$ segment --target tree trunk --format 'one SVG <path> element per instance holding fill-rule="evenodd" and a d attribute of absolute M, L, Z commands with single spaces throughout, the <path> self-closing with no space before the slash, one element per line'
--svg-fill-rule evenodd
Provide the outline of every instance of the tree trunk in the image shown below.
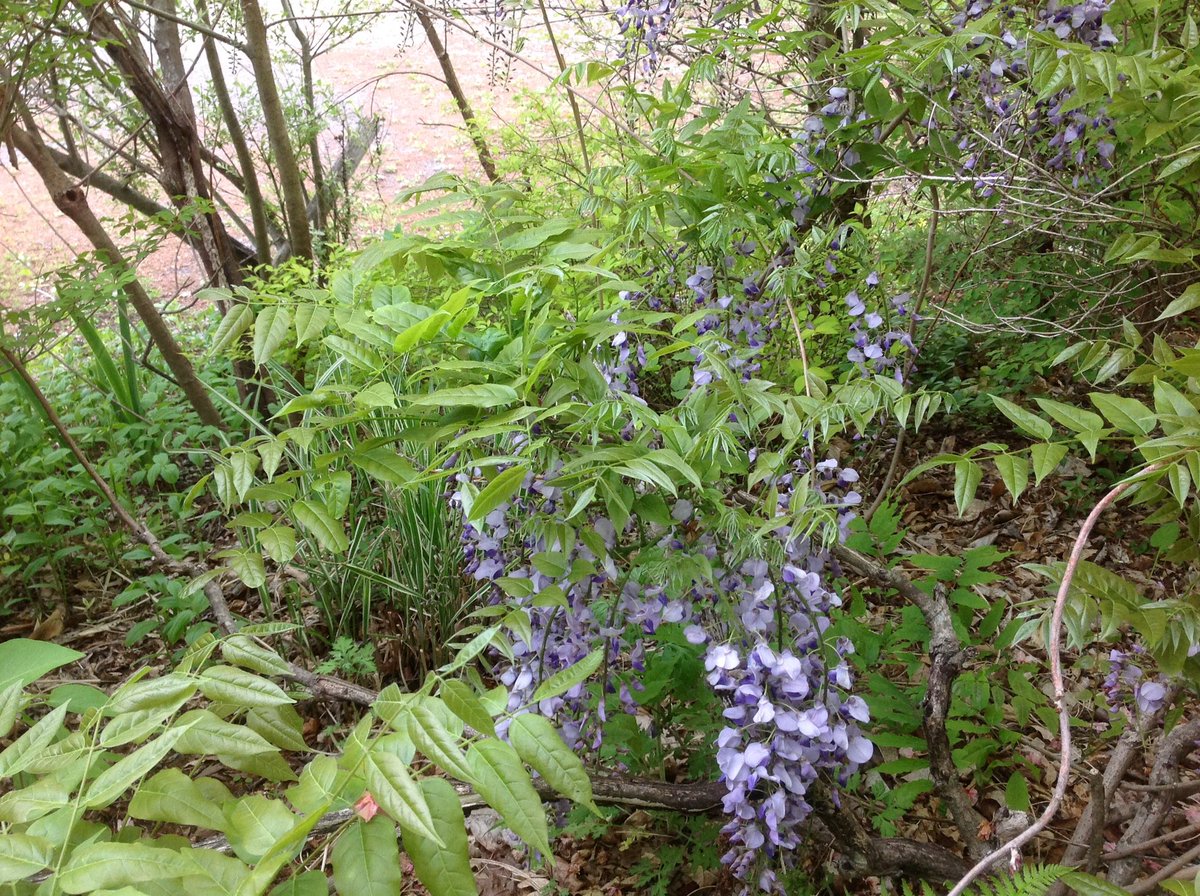
<path fill-rule="evenodd" d="M 294 255 L 305 260 L 314 260 L 313 247 L 306 207 L 303 180 L 291 141 L 270 58 L 270 52 L 265 25 L 257 0 L 240 0 L 247 36 L 247 53 L 253 69 L 268 138 L 279 179 L 290 244 Z"/>
<path fill-rule="evenodd" d="M 35 127 L 26 114 L 27 131 L 14 126 L 9 132 L 17 148 L 30 162 L 41 177 L 57 208 L 71 219 L 106 262 L 120 272 L 119 282 L 147 329 L 149 335 L 202 422 L 221 429 L 226 427 L 204 384 L 198 377 L 191 362 L 183 352 L 154 303 L 141 284 L 136 275 L 88 204 L 85 191 L 74 183 L 57 165 L 47 149 Z"/>
<path fill-rule="evenodd" d="M 482 168 L 491 183 L 498 183 L 500 179 L 488 145 L 485 140 L 444 45 L 439 36 L 436 27 L 420 0 L 413 3 L 413 9 L 428 39 L 442 71 L 447 85 L 457 105 L 469 135 L 475 147 Z"/>
<path fill-rule="evenodd" d="M 302 72 L 302 89 L 311 124 L 318 120 L 316 107 L 313 68 L 314 56 L 311 43 L 296 19 L 290 0 L 282 0 L 283 10 L 288 17 L 288 22 L 299 47 Z M 329 208 L 325 184 L 325 175 L 321 158 L 317 129 L 313 128 L 308 147 L 311 158 L 311 169 L 313 184 L 313 199 L 316 203 L 315 214 L 310 211 L 310 220 L 321 233 L 325 234 L 328 228 Z M 324 236 L 323 242 L 328 242 L 328 236 Z"/>
<path fill-rule="evenodd" d="M 271 263 L 272 245 L 262 190 L 248 142 L 232 101 L 225 78 L 221 59 L 214 39 L 209 35 L 203 35 L 203 44 L 213 89 L 218 106 L 241 170 L 242 186 L 250 212 L 255 246 L 255 258 L 261 264 Z M 212 26 L 206 0 L 196 0 L 197 15 L 206 26 Z"/>

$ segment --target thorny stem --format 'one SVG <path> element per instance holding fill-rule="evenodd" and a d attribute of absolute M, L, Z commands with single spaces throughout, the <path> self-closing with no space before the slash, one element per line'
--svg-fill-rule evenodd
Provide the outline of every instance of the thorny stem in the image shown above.
<path fill-rule="evenodd" d="M 1071 744 L 1070 715 L 1065 700 L 1065 688 L 1062 664 L 1062 622 L 1070 588 L 1093 529 L 1103 512 L 1119 498 L 1125 491 L 1148 475 L 1164 468 L 1169 461 L 1160 461 L 1145 468 L 1140 474 L 1119 483 L 1103 496 L 1085 520 L 1075 541 L 1056 596 L 1051 619 L 1050 641 L 1048 646 L 1055 705 L 1059 717 L 1060 735 L 1060 761 L 1054 790 L 1046 808 L 1036 821 L 1022 832 L 990 853 L 974 865 L 949 892 L 946 896 L 961 896 L 968 886 L 996 862 L 1015 853 L 1045 829 L 1061 807 L 1068 786 L 1071 764 Z"/>

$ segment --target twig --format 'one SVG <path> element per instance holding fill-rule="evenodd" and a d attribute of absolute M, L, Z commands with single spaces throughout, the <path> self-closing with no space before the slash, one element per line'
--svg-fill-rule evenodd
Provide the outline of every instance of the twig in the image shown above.
<path fill-rule="evenodd" d="M 1127 887 L 1128 892 L 1136 896 L 1150 893 L 1157 889 L 1160 884 L 1193 862 L 1200 858 L 1200 843 L 1168 864 L 1148 878 L 1139 881 Z"/>
<path fill-rule="evenodd" d="M 1102 861 L 1109 862 L 1143 854 L 1148 850 L 1157 846 L 1195 834 L 1200 833 L 1200 823 L 1195 823 L 1166 833 L 1145 841 L 1114 850 L 1102 857 Z"/>
<path fill-rule="evenodd" d="M 1062 621 L 1071 585 L 1092 531 L 1102 513 L 1126 491 L 1144 476 L 1162 469 L 1166 463 L 1161 461 L 1149 466 L 1138 476 L 1119 483 L 1102 497 L 1085 520 L 1075 541 L 1054 603 L 1048 649 L 1055 704 L 1059 719 L 1061 756 L 1055 787 L 1048 805 L 1039 818 L 1024 831 L 984 857 L 951 889 L 948 896 L 960 896 L 972 882 L 999 860 L 1008 858 L 1045 829 L 1058 812 L 1066 793 L 1071 769 L 1071 745 L 1070 714 L 1067 707 L 1062 660 Z"/>

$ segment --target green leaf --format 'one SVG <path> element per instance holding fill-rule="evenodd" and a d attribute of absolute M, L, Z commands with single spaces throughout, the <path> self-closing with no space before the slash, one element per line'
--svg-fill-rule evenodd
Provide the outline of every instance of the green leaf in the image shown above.
<path fill-rule="evenodd" d="M 553 238 L 574 231 L 577 226 L 576 222 L 562 219 L 552 219 L 534 227 L 505 238 L 499 243 L 502 249 L 509 252 L 518 252 L 525 251 L 538 247 Z"/>
<path fill-rule="evenodd" d="M 1031 801 L 1026 778 L 1019 772 L 1014 772 L 1010 775 L 1005 792 L 1005 802 L 1008 809 L 1015 812 L 1031 812 Z"/>
<path fill-rule="evenodd" d="M 459 747 L 458 738 L 447 729 L 440 715 L 432 708 L 434 697 L 415 703 L 407 715 L 408 731 L 417 749 L 442 770 L 469 784 L 473 781 L 465 756 Z"/>
<path fill-rule="evenodd" d="M 448 679 L 441 684 L 440 696 L 449 709 L 475 731 L 494 738 L 495 732 L 493 719 L 471 686 L 458 679 Z"/>
<path fill-rule="evenodd" d="M 397 335 L 393 344 L 393 350 L 398 354 L 403 354 L 409 351 L 416 345 L 429 339 L 438 333 L 444 324 L 450 320 L 452 315 L 445 311 L 437 311 L 429 317 L 411 325 Z"/>
<path fill-rule="evenodd" d="M 0 822 L 15 824 L 26 824 L 62 808 L 70 798 L 73 786 L 68 786 L 61 775 L 44 777 L 28 787 L 17 790 L 11 790 L 0 797 Z"/>
<path fill-rule="evenodd" d="M 549 720 L 542 716 L 530 713 L 517 716 L 512 722 L 509 729 L 509 740 L 524 762 L 536 769 L 558 792 L 598 813 L 594 803 L 590 780 L 580 759 L 562 740 L 558 732 Z"/>
<path fill-rule="evenodd" d="M 200 689 L 211 701 L 249 708 L 260 707 L 271 707 L 295 702 L 275 684 L 251 672 L 228 665 L 215 665 L 205 670 L 199 680 Z"/>
<path fill-rule="evenodd" d="M 532 780 L 515 749 L 508 744 L 498 740 L 489 739 L 473 743 L 467 751 L 467 759 L 475 778 L 478 791 L 492 808 L 502 815 L 508 827 L 526 843 L 547 858 L 551 856 L 546 815 L 542 802 L 533 785 Z"/>
<path fill-rule="evenodd" d="M 269 896 L 328 896 L 328 884 L 324 873 L 317 871 L 307 871 L 295 875 L 272 889 Z"/>
<path fill-rule="evenodd" d="M 439 847 L 435 842 L 402 828 L 404 846 L 412 861 L 417 877 L 432 896 L 464 896 L 478 892 L 470 863 L 468 843 L 460 798 L 448 781 L 442 778 L 426 778 L 421 783 L 421 788 L 432 811 L 437 834 L 444 845 Z"/>
<path fill-rule="evenodd" d="M 521 486 L 528 472 L 527 466 L 515 465 L 500 473 L 489 482 L 477 495 L 471 505 L 468 521 L 474 523 L 484 519 L 490 513 L 513 496 Z"/>
<path fill-rule="evenodd" d="M 994 460 L 1001 478 L 1011 497 L 1014 504 L 1026 488 L 1028 484 L 1029 466 L 1026 460 L 1018 455 L 997 455 Z"/>
<path fill-rule="evenodd" d="M 153 847 L 138 843 L 101 842 L 81 846 L 73 852 L 65 868 L 56 878 L 56 882 L 67 894 L 78 894 L 105 888 L 116 888 L 143 882 L 162 882 L 185 876 L 193 872 L 193 866 L 175 850 Z"/>
<path fill-rule="evenodd" d="M 257 531 L 256 537 L 261 547 L 274 562 L 280 565 L 284 565 L 290 562 L 294 558 L 296 551 L 296 532 L 291 526 L 276 525 Z"/>
<path fill-rule="evenodd" d="M 1093 403 L 1109 422 L 1122 431 L 1134 435 L 1145 435 L 1152 431 L 1157 423 L 1157 418 L 1153 411 L 1136 399 L 1104 393 L 1093 392 L 1088 394 Z"/>
<path fill-rule="evenodd" d="M 207 797 L 202 789 L 190 778 L 177 769 L 169 768 L 161 771 L 141 784 L 133 796 L 127 812 L 131 817 L 148 821 L 157 821 L 224 832 L 225 818 L 219 806 Z"/>
<path fill-rule="evenodd" d="M 255 329 L 253 347 L 253 358 L 256 366 L 262 366 L 273 359 L 274 354 L 286 339 L 291 325 L 291 316 L 286 307 L 279 305 L 268 305 L 260 311 L 255 321 Z"/>
<path fill-rule="evenodd" d="M 330 553 L 341 554 L 348 550 L 349 542 L 341 522 L 332 518 L 325 510 L 313 501 L 303 500 L 293 504 L 292 511 L 298 523 L 316 539 L 321 547 Z"/>
<path fill-rule="evenodd" d="M 0 691 L 0 738 L 7 737 L 14 726 L 23 703 L 24 694 L 22 685 L 19 681 L 15 681 Z"/>
<path fill-rule="evenodd" d="M 517 391 L 510 386 L 499 384 L 479 384 L 467 386 L 448 388 L 425 394 L 407 396 L 403 399 L 407 404 L 420 407 L 461 407 L 492 408 L 514 403 L 518 397 Z"/>
<path fill-rule="evenodd" d="M 1035 484 L 1040 484 L 1044 478 L 1055 470 L 1067 454 L 1067 447 L 1059 443 L 1036 443 L 1031 446 L 1030 450 L 1035 479 Z"/>
<path fill-rule="evenodd" d="M 292 668 L 289 663 L 272 650 L 255 642 L 249 635 L 239 633 L 228 637 L 221 642 L 221 654 L 229 662 L 261 674 L 286 676 L 292 674 Z"/>
<path fill-rule="evenodd" d="M 1065 883 L 1080 896 L 1129 896 L 1128 892 L 1123 888 L 1088 873 L 1071 871 L 1062 876 L 1061 880 Z"/>
<path fill-rule="evenodd" d="M 979 484 L 982 479 L 983 471 L 979 464 L 964 458 L 955 463 L 955 473 L 954 496 L 959 517 L 964 515 L 968 506 L 975 495 Z"/>
<path fill-rule="evenodd" d="M 355 822 L 339 836 L 333 847 L 332 854 L 333 877 L 335 889 L 340 896 L 395 896 L 403 891 L 404 882 L 401 874 L 399 848 L 393 823 L 385 817 L 380 816 L 367 823 Z"/>
<path fill-rule="evenodd" d="M 216 355 L 222 352 L 246 332 L 254 321 L 254 312 L 248 305 L 242 302 L 235 302 L 228 310 L 220 322 L 213 336 L 209 354 Z"/>
<path fill-rule="evenodd" d="M 67 705 L 64 704 L 42 718 L 0 753 L 0 778 L 13 776 L 24 769 L 54 738 L 60 731 L 67 712 Z"/>
<path fill-rule="evenodd" d="M 266 572 L 262 556 L 256 551 L 246 548 L 235 548 L 218 552 L 215 556 L 228 562 L 228 566 L 246 588 L 256 590 L 266 584 Z"/>
<path fill-rule="evenodd" d="M 252 864 L 257 862 L 270 851 L 274 844 L 285 837 L 301 820 L 281 801 L 256 794 L 239 799 L 224 809 L 227 822 L 226 833 L 237 856 L 245 862 Z"/>
<path fill-rule="evenodd" d="M 586 680 L 599 668 L 603 661 L 604 655 L 604 649 L 596 649 L 578 662 L 546 679 L 539 685 L 532 697 L 531 702 L 536 703 L 546 699 L 560 695 Z"/>
<path fill-rule="evenodd" d="M 115 692 L 109 703 L 109 710 L 118 715 L 139 711 L 156 710 L 175 711 L 194 695 L 198 687 L 197 681 L 176 671 L 161 677 L 140 680 L 125 684 Z"/>
<path fill-rule="evenodd" d="M 46 868 L 52 863 L 57 852 L 57 848 L 51 840 L 20 833 L 7 833 L 0 837 L 0 884 L 22 880 L 35 874 Z"/>
<path fill-rule="evenodd" d="M 1035 401 L 1048 415 L 1067 428 L 1077 433 L 1088 432 L 1102 429 L 1104 424 L 1102 418 L 1091 412 L 1063 403 L 1035 396 Z"/>
<path fill-rule="evenodd" d="M 1047 440 L 1053 436 L 1053 429 L 1050 424 L 1031 412 L 999 396 L 991 395 L 991 399 L 998 409 L 1023 432 L 1037 439 Z"/>
<path fill-rule="evenodd" d="M 382 810 L 403 828 L 409 829 L 425 838 L 441 843 L 431 813 L 421 789 L 409 773 L 406 764 L 395 754 L 379 750 L 372 750 L 368 755 L 366 767 L 366 781 L 368 790 Z"/>
<path fill-rule="evenodd" d="M 379 447 L 374 449 L 357 451 L 350 456 L 351 461 L 372 477 L 382 482 L 394 485 L 403 485 L 416 478 L 417 472 L 410 462 L 391 448 Z"/>
<path fill-rule="evenodd" d="M 255 708 L 247 712 L 245 719 L 247 726 L 280 749 L 303 753 L 309 752 L 309 748 L 303 737 L 303 720 L 291 703 Z"/>
<path fill-rule="evenodd" d="M 307 341 L 321 336 L 332 313 L 331 309 L 323 305 L 309 304 L 296 305 L 295 314 L 296 346 L 300 347 Z"/>
<path fill-rule="evenodd" d="M 139 780 L 157 766 L 183 735 L 186 729 L 172 728 L 155 740 L 149 742 L 123 758 L 100 774 L 92 783 L 81 799 L 81 805 L 87 808 L 97 808 L 109 805 L 125 793 L 133 783 Z"/>
<path fill-rule="evenodd" d="M 1186 288 L 1183 293 L 1172 301 L 1168 305 L 1155 320 L 1159 321 L 1177 316 L 1200 307 L 1200 283 L 1193 283 Z M 1196 160 L 1193 155 L 1188 162 Z"/>
<path fill-rule="evenodd" d="M 23 686 L 31 683 L 49 672 L 74 662 L 83 657 L 82 653 L 49 641 L 15 638 L 0 643 L 0 691 L 5 691 L 15 684 Z"/>

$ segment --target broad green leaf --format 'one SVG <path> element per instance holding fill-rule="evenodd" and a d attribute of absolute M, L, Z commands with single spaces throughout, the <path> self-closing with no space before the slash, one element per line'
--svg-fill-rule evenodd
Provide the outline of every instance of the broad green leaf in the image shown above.
<path fill-rule="evenodd" d="M 199 684 L 193 679 L 180 673 L 173 672 L 161 677 L 143 679 L 123 686 L 115 692 L 109 704 L 109 710 L 116 714 L 150 710 L 165 710 L 172 712 L 180 707 L 195 694 Z"/>
<path fill-rule="evenodd" d="M 532 702 L 537 703 L 543 700 L 560 695 L 586 680 L 599 668 L 603 661 L 605 653 L 603 649 L 596 649 L 578 662 L 544 680 L 537 688 L 532 697 Z"/>
<path fill-rule="evenodd" d="M 344 553 L 349 547 L 349 541 L 345 533 L 343 524 L 338 520 L 333 519 L 324 509 L 314 502 L 306 500 L 294 503 L 292 510 L 293 514 L 302 527 L 312 535 L 324 550 L 337 554 Z"/>
<path fill-rule="evenodd" d="M 60 731 L 67 712 L 67 707 L 65 703 L 42 718 L 0 753 L 0 778 L 13 776 L 24 769 L 54 738 Z"/>
<path fill-rule="evenodd" d="M 1093 431 L 1102 429 L 1104 425 L 1103 419 L 1096 414 L 1070 405 L 1036 396 L 1035 400 L 1042 410 L 1065 427 L 1077 433 Z"/>
<path fill-rule="evenodd" d="M 429 838 L 440 844 L 439 835 L 435 829 L 432 816 L 421 789 L 409 773 L 405 763 L 394 754 L 373 749 L 368 755 L 366 770 L 367 789 L 384 812 L 404 828 L 409 829 L 423 838 Z"/>
<path fill-rule="evenodd" d="M 49 672 L 76 661 L 85 655 L 81 653 L 50 641 L 14 638 L 0 643 L 0 691 L 6 692 L 13 684 L 28 685 Z"/>
<path fill-rule="evenodd" d="M 1159 321 L 1180 315 L 1200 307 L 1200 283 L 1193 283 L 1186 288 L 1183 293 L 1169 303 L 1155 320 Z M 1195 160 L 1194 155 L 1188 159 L 1188 163 Z"/>
<path fill-rule="evenodd" d="M 35 874 L 46 868 L 53 862 L 57 852 L 56 845 L 48 839 L 20 833 L 8 833 L 0 837 L 0 884 L 22 880 Z"/>
<path fill-rule="evenodd" d="M 143 882 L 161 882 L 185 876 L 193 872 L 193 866 L 175 850 L 153 847 L 138 843 L 101 842 L 81 846 L 73 852 L 65 868 L 56 878 L 57 883 L 67 894 L 78 894 L 104 888 L 117 888 Z"/>
<path fill-rule="evenodd" d="M 1128 891 L 1121 887 L 1090 874 L 1071 870 L 1060 879 L 1080 896 L 1128 896 Z"/>
<path fill-rule="evenodd" d="M 330 756 L 318 755 L 301 771 L 298 781 L 286 790 L 286 797 L 297 811 L 306 814 L 317 810 L 327 804 L 333 804 L 343 792 L 350 777 L 349 772 L 340 769 L 336 759 Z"/>
<path fill-rule="evenodd" d="M 421 789 L 432 811 L 435 829 L 442 846 L 436 842 L 407 829 L 402 828 L 405 849 L 411 858 L 417 877 L 432 896 L 467 896 L 478 892 L 469 859 L 469 848 L 460 798 L 448 781 L 442 778 L 425 778 L 421 783 Z"/>
<path fill-rule="evenodd" d="M 339 837 L 333 846 L 332 861 L 334 886 L 339 896 L 395 896 L 403 891 L 403 880 L 401 872 L 399 849 L 394 824 L 385 816 L 378 816 L 369 822 L 354 821 Z"/>
<path fill-rule="evenodd" d="M 1152 431 L 1157 423 L 1157 416 L 1137 399 L 1105 393 L 1092 392 L 1089 396 L 1093 403 L 1109 422 L 1120 430 L 1133 435 L 1145 435 Z"/>
<path fill-rule="evenodd" d="M 7 791 L 0 798 L 0 822 L 15 824 L 25 824 L 49 814 L 67 804 L 74 784 L 78 784 L 78 777 L 70 787 L 57 776 L 53 777 L 46 776 L 25 788 Z"/>
<path fill-rule="evenodd" d="M 277 706 L 294 702 L 278 685 L 251 672 L 233 666 L 217 665 L 205 670 L 200 677 L 199 684 L 201 690 L 210 701 L 249 708 Z"/>
<path fill-rule="evenodd" d="M 242 302 L 235 302 L 228 310 L 220 322 L 216 331 L 213 335 L 209 355 L 215 355 L 220 354 L 246 332 L 254 321 L 254 312 L 248 305 Z"/>
<path fill-rule="evenodd" d="M 983 471 L 979 464 L 964 458 L 955 463 L 955 473 L 954 496 L 958 513 L 961 517 L 965 513 L 968 506 L 975 495 L 979 484 L 982 479 Z"/>
<path fill-rule="evenodd" d="M 440 695 L 442 700 L 460 719 L 477 732 L 491 737 L 495 736 L 494 721 L 471 686 L 459 679 L 448 679 L 441 684 Z"/>
<path fill-rule="evenodd" d="M 551 239 L 568 233 L 576 229 L 578 223 L 562 219 L 552 219 L 537 226 L 505 238 L 500 243 L 502 249 L 508 252 L 520 252 L 529 250 L 540 246 Z"/>
<path fill-rule="evenodd" d="M 317 871 L 307 871 L 295 875 L 272 889 L 269 896 L 328 896 L 328 884 L 324 873 Z"/>
<path fill-rule="evenodd" d="M 0 692 L 0 738 L 7 737 L 14 726 L 23 703 L 24 694 L 22 684 L 14 681 Z"/>
<path fill-rule="evenodd" d="M 1053 429 L 1050 424 L 1031 412 L 999 396 L 991 395 L 991 399 L 998 409 L 1023 432 L 1037 439 L 1047 440 L 1053 436 Z"/>
<path fill-rule="evenodd" d="M 266 675 L 290 675 L 292 671 L 290 664 L 271 649 L 257 643 L 248 635 L 239 633 L 222 640 L 220 649 L 223 657 L 229 662 L 258 673 Z"/>
<path fill-rule="evenodd" d="M 429 317 L 411 325 L 397 335 L 393 344 L 393 350 L 398 354 L 406 353 L 419 343 L 426 341 L 438 333 L 444 324 L 450 320 L 452 315 L 446 311 L 437 311 Z"/>
<path fill-rule="evenodd" d="M 431 706 L 429 701 L 420 701 L 411 708 L 407 716 L 408 731 L 417 749 L 442 770 L 467 783 L 473 783 L 469 768 L 466 763 L 465 756 L 459 746 L 457 737 L 447 729 L 441 717 Z"/>
<path fill-rule="evenodd" d="M 541 800 L 534 787 L 530 776 L 515 749 L 503 741 L 487 739 L 472 744 L 467 753 L 467 758 L 476 779 L 476 787 L 488 804 L 502 815 L 508 827 L 526 843 L 547 858 L 551 857 L 546 813 Z"/>
<path fill-rule="evenodd" d="M 1044 478 L 1055 470 L 1067 454 L 1067 447 L 1059 443 L 1034 443 L 1030 449 L 1031 457 L 1035 480 L 1035 484 L 1040 484 Z"/>
<path fill-rule="evenodd" d="M 373 478 L 392 485 L 403 485 L 416 478 L 417 472 L 411 463 L 393 449 L 388 447 L 379 447 L 374 449 L 357 451 L 349 456 L 353 462 Z"/>
<path fill-rule="evenodd" d="M 523 761 L 538 771 L 554 789 L 571 799 L 596 811 L 590 780 L 580 759 L 563 741 L 551 722 L 542 716 L 530 713 L 517 716 L 512 722 L 509 729 L 509 739 Z"/>
<path fill-rule="evenodd" d="M 510 386 L 499 384 L 479 384 L 441 389 L 427 394 L 405 396 L 404 401 L 409 405 L 423 407 L 471 407 L 487 409 L 514 403 L 518 397 L 517 391 Z"/>
<path fill-rule="evenodd" d="M 186 847 L 179 851 L 180 857 L 191 866 L 190 872 L 172 888 L 176 892 L 198 896 L 234 896 L 250 877 L 250 872 L 244 863 L 233 856 L 222 854 L 210 849 L 201 849 Z M 162 894 L 163 884 L 156 882 L 153 892 Z"/>
<path fill-rule="evenodd" d="M 273 358 L 276 351 L 286 339 L 291 325 L 291 316 L 286 307 L 279 305 L 268 305 L 259 312 L 255 322 L 255 330 L 253 344 L 253 357 L 255 365 L 261 367 Z"/>
<path fill-rule="evenodd" d="M 295 309 L 296 347 L 300 347 L 307 341 L 321 336 L 332 314 L 331 309 L 323 305 L 309 304 L 299 304 Z"/>
<path fill-rule="evenodd" d="M 1011 497 L 1014 504 L 1026 488 L 1028 484 L 1029 466 L 1026 460 L 1018 455 L 997 455 L 994 460 L 1001 478 Z"/>
<path fill-rule="evenodd" d="M 187 729 L 172 728 L 156 739 L 142 746 L 107 769 L 96 778 L 82 797 L 81 804 L 88 809 L 107 806 L 125 793 L 133 783 L 141 779 L 163 760 Z"/>
<path fill-rule="evenodd" d="M 396 394 L 393 386 L 387 382 L 378 382 L 357 391 L 353 396 L 352 401 L 357 407 L 369 410 L 379 408 L 395 409 L 396 405 Z"/>
<path fill-rule="evenodd" d="M 515 465 L 498 474 L 482 489 L 472 502 L 468 522 L 476 523 L 486 518 L 488 514 L 512 497 L 520 487 L 528 473 L 528 469 L 522 465 Z"/>
<path fill-rule="evenodd" d="M 283 525 L 274 525 L 260 530 L 254 534 L 265 553 L 277 564 L 286 565 L 292 561 L 296 553 L 296 532 L 292 527 Z"/>
<path fill-rule="evenodd" d="M 225 818 L 219 805 L 209 799 L 199 785 L 178 769 L 168 768 L 157 773 L 139 786 L 130 803 L 128 813 L 131 817 L 143 820 L 163 822 L 224 832 Z"/>
<path fill-rule="evenodd" d="M 246 725 L 274 745 L 284 750 L 303 753 L 309 752 L 309 748 L 303 737 L 303 720 L 293 705 L 289 703 L 255 708 L 247 712 L 245 719 Z"/>
<path fill-rule="evenodd" d="M 1009 810 L 1016 812 L 1029 812 L 1031 808 L 1030 796 L 1026 779 L 1020 772 L 1013 772 L 1009 777 L 1005 793 L 1005 802 Z"/>
<path fill-rule="evenodd" d="M 255 794 L 237 800 L 231 805 L 223 808 L 227 824 L 225 831 L 237 856 L 247 863 L 254 864 L 268 853 L 274 844 L 288 834 L 301 820 L 282 801 Z"/>
<path fill-rule="evenodd" d="M 647 482 L 660 488 L 672 495 L 677 494 L 675 484 L 669 475 L 653 462 L 646 458 L 635 458 L 614 467 L 615 472 L 625 476 Z"/>
<path fill-rule="evenodd" d="M 266 584 L 266 572 L 262 556 L 256 551 L 246 548 L 234 548 L 218 552 L 216 557 L 227 561 L 229 568 L 246 588 L 256 590 Z"/>

